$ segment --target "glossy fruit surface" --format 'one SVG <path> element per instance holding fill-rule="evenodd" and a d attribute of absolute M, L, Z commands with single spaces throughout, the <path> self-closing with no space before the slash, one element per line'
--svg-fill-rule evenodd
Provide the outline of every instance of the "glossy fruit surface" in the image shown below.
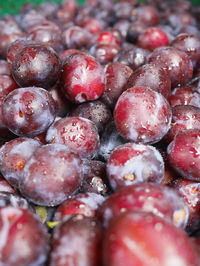
<path fill-rule="evenodd" d="M 19 50 L 25 46 L 30 44 L 34 44 L 34 42 L 24 38 L 20 39 L 18 39 L 10 44 L 8 47 L 7 52 L 7 61 L 9 65 L 10 70 L 11 69 L 16 55 Z"/>
<path fill-rule="evenodd" d="M 199 152 L 200 154 L 200 130 L 198 129 L 187 129 L 189 130 L 182 131 L 177 134 L 174 139 L 169 145 L 167 149 L 167 150 L 169 161 L 174 169 L 178 172 L 181 176 L 191 180 L 199 181 L 200 159 Z"/>
<path fill-rule="evenodd" d="M 190 34 L 188 34 L 184 33 L 186 34 L 181 34 L 177 36 L 175 40 L 172 42 L 172 46 L 187 53 L 189 57 L 192 61 L 194 66 L 199 65 L 200 63 L 200 38 L 197 37 L 197 36 Z"/>
<path fill-rule="evenodd" d="M 58 208 L 55 213 L 54 218 L 55 221 L 61 221 L 69 219 L 73 216 L 77 215 L 81 216 L 90 217 L 95 217 L 97 213 L 98 208 L 101 206 L 104 200 L 104 197 L 95 193 L 79 193 L 74 196 L 63 202 Z"/>
<path fill-rule="evenodd" d="M 45 228 L 37 218 L 30 211 L 23 209 L 12 207 L 0 207 L 0 233 L 1 237 L 0 256 L 0 261 L 2 265 L 8 265 L 12 266 L 17 265 L 25 266 L 30 265 L 36 265 L 38 266 L 45 262 L 47 258 L 48 246 L 49 239 Z"/>
<path fill-rule="evenodd" d="M 78 156 L 73 153 L 69 152 L 67 148 L 63 145 L 59 144 L 49 144 L 40 147 L 36 150 L 34 154 L 26 164 L 24 168 L 22 177 L 20 178 L 19 185 L 20 192 L 28 199 L 36 204 L 46 206 L 54 206 L 59 204 L 66 200 L 69 196 L 77 191 L 80 185 L 82 176 L 81 167 L 81 161 Z"/>
<path fill-rule="evenodd" d="M 145 5 L 140 7 L 135 10 L 134 11 L 136 12 L 132 12 L 132 18 L 134 21 L 136 17 L 136 21 L 140 22 L 148 26 L 157 26 L 155 25 L 159 24 L 159 20 L 160 20 L 158 12 L 155 7 L 149 5 Z"/>
<path fill-rule="evenodd" d="M 18 87 L 16 83 L 13 78 L 9 75 L 5 74 L 0 74 L 0 132 L 1 138 L 8 140 L 9 139 L 13 137 L 11 133 L 7 128 L 3 121 L 2 106 L 5 99 L 7 95 Z"/>
<path fill-rule="evenodd" d="M 90 120 L 94 122 L 97 127 L 99 133 L 101 133 L 103 130 L 106 124 L 108 123 L 112 116 L 110 109 L 102 102 L 98 100 L 97 101 L 93 101 L 85 103 L 83 103 L 78 106 L 71 111 L 70 116 L 77 117 L 82 117 Z"/>
<path fill-rule="evenodd" d="M 175 188 L 184 199 L 189 209 L 189 219 L 188 224 L 186 229 L 188 233 L 198 230 L 198 229 L 200 225 L 199 219 L 200 215 L 200 183 L 189 180 L 179 178 L 179 179 L 172 181 L 172 183 L 170 185 Z"/>
<path fill-rule="evenodd" d="M 122 50 L 118 53 L 117 54 L 114 59 L 114 62 L 119 62 L 129 66 L 133 71 L 137 69 L 139 67 L 143 65 L 147 62 L 147 58 L 149 54 L 149 51 L 145 49 L 134 47 L 133 48 L 125 50 Z"/>
<path fill-rule="evenodd" d="M 172 108 L 172 124 L 171 128 L 165 137 L 165 139 L 169 142 L 171 142 L 174 138 L 177 133 L 184 130 L 189 129 L 200 129 L 200 108 L 194 106 L 188 105 L 178 105 Z"/>
<path fill-rule="evenodd" d="M 8 63 L 6 60 L 0 60 L 0 75 L 10 75 L 10 71 Z"/>
<path fill-rule="evenodd" d="M 195 106 L 199 108 L 200 106 L 200 93 L 194 89 L 189 86 L 182 86 L 174 89 L 169 97 L 169 102 L 172 107 L 178 105 L 190 105 Z"/>
<path fill-rule="evenodd" d="M 34 152 L 41 144 L 37 141 L 30 138 L 24 138 L 20 137 L 22 138 L 17 138 L 6 143 L 0 148 L 0 170 L 6 180 L 13 186 L 18 188 L 19 179 L 24 167 L 26 163 L 30 158 Z"/>
<path fill-rule="evenodd" d="M 32 40 L 32 42 L 43 44 L 47 47 L 52 48 L 57 52 L 59 53 L 60 52 L 63 50 L 63 42 L 61 34 L 61 30 L 55 23 L 48 21 L 50 22 L 45 21 L 47 22 L 40 23 L 29 28 L 28 33 L 28 39 Z"/>
<path fill-rule="evenodd" d="M 125 91 L 119 98 L 115 106 L 114 113 L 114 117 L 115 123 L 119 133 L 126 139 L 136 142 L 145 143 L 155 143 L 162 139 L 169 129 L 170 126 L 172 113 L 169 104 L 163 96 L 159 93 L 150 89 L 143 87 L 134 87 Z"/>
<path fill-rule="evenodd" d="M 102 232 L 100 224 L 93 219 L 88 217 L 87 218 L 77 219 L 75 217 L 65 222 L 58 228 L 56 228 L 53 239 L 53 244 L 50 261 L 50 266 L 58 266 L 69 265 L 73 262 L 73 265 L 78 265 L 89 266 L 100 265 L 101 251 L 101 238 Z M 66 248 L 70 242 L 70 248 Z"/>
<path fill-rule="evenodd" d="M 21 6 L 14 15 L 15 9 L 23 0 L 18 0 L 9 5 L 12 0 L 0 1 L 0 266 L 200 266 L 199 244 L 200 232 L 200 56 L 200 6 L 193 6 L 189 0 L 121 0 L 48 0 L 34 0 Z M 9 6 L 7 13 L 1 16 L 4 6 Z M 7 211 L 1 213 L 1 209 L 14 208 Z M 19 210 L 23 213 L 17 221 Z"/>
<path fill-rule="evenodd" d="M 46 137 L 46 141 L 49 143 L 57 143 L 64 144 L 69 151 L 73 152 L 81 157 L 90 158 L 94 157 L 98 149 L 100 144 L 98 131 L 96 125 L 91 120 L 81 117 L 68 117 L 57 120 L 48 130 Z"/>
<path fill-rule="evenodd" d="M 59 77 L 60 71 L 60 67 L 61 67 L 59 58 L 53 49 L 47 47 L 43 45 L 34 44 L 30 44 L 23 47 L 19 50 L 15 56 L 12 66 L 12 74 L 17 83 L 22 87 L 33 86 L 45 88 L 50 88 L 55 84 Z"/>
<path fill-rule="evenodd" d="M 86 48 L 91 45 L 91 34 L 85 29 L 78 26 L 71 26 L 62 33 L 62 39 L 66 48 L 71 49 L 71 48 L 75 49 Z"/>
<path fill-rule="evenodd" d="M 195 248 L 186 234 L 163 219 L 152 214 L 143 212 L 127 212 L 117 217 L 110 226 L 105 234 L 103 252 L 104 265 L 115 266 L 122 265 L 125 261 L 127 266 L 132 266 L 134 261 L 134 266 L 160 266 L 158 265 L 166 266 L 170 265 L 189 266 L 187 265 L 197 266 L 197 254 Z M 144 232 L 144 227 L 145 229 L 145 235 Z"/>
<path fill-rule="evenodd" d="M 77 103 L 81 103 L 87 101 L 95 100 L 99 98 L 104 91 L 105 83 L 103 69 L 99 63 L 94 58 L 89 55 L 83 54 L 73 54 L 67 58 L 63 66 L 62 78 L 63 86 L 64 93 L 67 98 L 73 102 Z"/>
<path fill-rule="evenodd" d="M 119 215 L 124 212 L 132 210 L 133 211 L 141 211 L 150 212 L 172 223 L 176 226 L 181 228 L 185 228 L 188 223 L 189 215 L 189 211 L 186 203 L 178 194 L 174 189 L 169 188 L 166 186 L 150 183 L 142 183 L 138 184 L 132 185 L 123 188 L 114 193 L 104 201 L 101 208 L 99 209 L 100 215 L 103 221 L 103 225 L 107 227 L 113 219 L 114 219 Z"/>
<path fill-rule="evenodd" d="M 55 102 L 49 93 L 45 90 L 41 88 L 33 87 L 28 87 L 26 88 L 19 88 L 8 94 L 3 104 L 2 108 L 3 122 L 8 129 L 15 134 L 19 136 L 33 137 L 45 131 L 53 122 L 55 118 L 56 114 Z"/>
<path fill-rule="evenodd" d="M 192 77 L 193 73 L 193 66 L 191 61 L 186 53 L 177 49 L 173 47 L 161 47 L 156 49 L 155 49 L 149 57 L 148 62 L 157 64 L 161 66 L 168 71 L 169 75 L 171 79 L 172 86 L 174 87 L 178 85 L 183 85 L 187 83 Z"/>
<path fill-rule="evenodd" d="M 152 51 L 156 48 L 164 46 L 168 46 L 170 43 L 170 41 L 166 33 L 161 29 L 154 27 L 149 27 L 140 34 L 137 41 L 137 45 L 142 48 Z"/>
<path fill-rule="evenodd" d="M 107 162 L 107 173 L 108 177 L 111 187 L 115 190 L 120 188 L 124 186 L 128 186 L 134 184 L 142 182 L 147 182 L 160 183 L 164 175 L 164 164 L 163 159 L 161 155 L 153 146 L 140 144 L 131 143 L 127 143 L 119 146 L 113 150 Z"/>
<path fill-rule="evenodd" d="M 168 98 L 170 94 L 171 90 L 171 81 L 167 72 L 165 69 L 158 65 L 152 64 L 145 64 L 136 70 L 130 77 L 128 81 L 125 86 L 125 90 L 126 89 L 133 87 L 146 87 L 156 91 L 160 93 L 165 97 Z"/>
<path fill-rule="evenodd" d="M 112 44 L 96 44 L 92 46 L 91 45 L 90 51 L 91 55 L 92 55 L 97 59 L 100 64 L 104 65 L 114 61 L 115 56 L 119 53 L 120 49 L 120 46 Z"/>
<path fill-rule="evenodd" d="M 111 107 L 114 107 L 118 98 L 124 90 L 124 86 L 125 86 L 129 78 L 133 72 L 131 68 L 126 65 L 119 62 L 113 62 L 115 63 L 110 63 L 105 66 L 105 76 L 106 80 L 105 89 L 103 94 L 101 98 L 105 103 Z"/>

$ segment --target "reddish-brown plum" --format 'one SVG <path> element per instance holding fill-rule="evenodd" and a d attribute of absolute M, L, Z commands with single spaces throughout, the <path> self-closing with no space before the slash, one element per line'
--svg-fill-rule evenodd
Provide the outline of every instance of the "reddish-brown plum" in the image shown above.
<path fill-rule="evenodd" d="M 16 55 L 19 50 L 25 46 L 29 44 L 34 44 L 34 42 L 30 40 L 23 38 L 22 39 L 18 39 L 10 44 L 8 47 L 7 52 L 7 61 L 11 70 L 12 66 L 12 65 L 14 61 Z"/>
<path fill-rule="evenodd" d="M 97 213 L 98 208 L 101 206 L 104 200 L 104 197 L 98 194 L 94 193 L 80 193 L 76 195 L 63 202 L 58 208 L 55 213 L 54 217 L 54 221 L 63 221 L 71 218 L 71 216 L 78 215 L 84 216 L 87 217 L 95 217 Z"/>
<path fill-rule="evenodd" d="M 88 16 L 89 17 L 85 17 L 78 25 L 82 27 L 88 31 L 92 34 L 97 34 L 101 32 L 102 32 L 102 31 L 105 26 L 105 22 L 102 20 Z"/>
<path fill-rule="evenodd" d="M 56 114 L 55 102 L 49 92 L 41 88 L 33 87 L 28 87 L 26 88 L 22 88 L 16 89 L 12 92 L 8 94 L 4 101 L 2 108 L 3 123 L 5 124 L 10 131 L 19 136 L 32 137 L 37 135 L 45 131 L 53 122 L 55 118 Z"/>
<path fill-rule="evenodd" d="M 62 23 L 66 21 L 69 22 L 67 21 L 73 20 L 73 19 L 76 14 L 78 10 L 78 6 L 77 1 L 73 0 L 66 0 L 61 3 L 61 5 L 56 14 L 58 19 Z"/>
<path fill-rule="evenodd" d="M 171 142 L 174 138 L 177 133 L 183 130 L 190 129 L 200 129 L 200 108 L 194 106 L 188 105 L 178 105 L 172 108 L 172 125 L 170 129 L 165 137 L 165 140 L 167 140 L 167 142 Z"/>
<path fill-rule="evenodd" d="M 62 33 L 62 39 L 64 44 L 67 49 L 72 48 L 76 49 L 87 48 L 91 46 L 91 44 L 92 36 L 90 32 L 85 29 L 78 26 L 71 26 Z"/>
<path fill-rule="evenodd" d="M 133 71 L 137 69 L 139 67 L 143 65 L 147 62 L 147 56 L 149 55 L 149 51 L 145 49 L 139 48 L 132 48 L 134 49 L 122 50 L 118 53 L 114 59 L 114 62 L 119 62 L 129 66 Z"/>
<path fill-rule="evenodd" d="M 168 19 L 167 17 L 168 23 L 168 24 L 172 26 L 173 28 L 178 29 L 184 26 L 189 25 L 196 26 L 196 20 L 194 16 L 188 12 L 185 12 L 181 13 L 175 13 L 169 14 Z"/>
<path fill-rule="evenodd" d="M 102 67 L 95 58 L 89 55 L 80 53 L 81 54 L 73 54 L 67 58 L 63 66 L 62 78 L 63 88 L 64 93 L 67 98 L 73 102 L 78 103 L 95 100 L 99 98 L 102 94 L 104 90 L 105 86 L 105 79 L 103 69 Z"/>
<path fill-rule="evenodd" d="M 110 110 L 103 102 L 96 100 L 98 101 L 93 101 L 81 104 L 71 111 L 70 116 L 77 117 L 82 117 L 90 120 L 94 122 L 97 127 L 99 132 L 102 132 L 105 126 L 109 121 L 110 120 L 112 115 Z"/>
<path fill-rule="evenodd" d="M 123 38 L 124 39 L 126 39 L 128 31 L 130 25 L 130 21 L 122 19 L 118 21 L 117 21 L 114 26 L 114 28 L 118 30 Z M 123 46 L 123 41 L 122 44 Z"/>
<path fill-rule="evenodd" d="M 96 41 L 98 44 L 105 45 L 113 45 L 120 46 L 121 44 L 121 35 L 116 33 L 113 29 L 113 31 L 104 31 L 99 34 L 98 35 Z"/>
<path fill-rule="evenodd" d="M 119 52 L 120 51 L 120 47 L 118 45 L 108 44 L 96 44 L 92 46 L 91 46 L 90 50 L 90 54 L 94 56 L 98 61 L 99 62 L 103 65 L 107 64 L 111 62 L 112 62 L 115 57 Z"/>
<path fill-rule="evenodd" d="M 199 172 L 200 136 L 192 131 L 200 131 L 200 6 L 193 6 L 189 0 L 120 0 L 89 0 L 83 5 L 79 5 L 79 0 L 48 0 L 53 2 L 48 2 L 38 5 L 28 3 L 22 6 L 18 14 L 0 17 L 0 266 L 102 266 L 198 266 L 195 253 L 186 237 L 182 237 L 170 223 L 186 231 L 189 236 L 200 237 Z M 44 253 L 39 238 L 44 236 L 36 232 L 36 226 L 30 222 L 30 228 L 25 233 L 21 233 L 25 226 L 12 220 L 12 214 L 7 221 L 1 213 L 1 206 L 11 206 L 29 209 L 38 216 L 49 232 L 51 241 Z M 120 217 L 131 211 L 134 217 L 134 222 L 128 221 L 121 226 Z M 6 244 L 5 255 L 1 252 L 2 242 Z M 36 260 L 38 251 L 44 254 Z M 185 134 L 177 144 L 181 132 Z M 1 225 L 6 222 L 2 232 Z M 6 233 L 12 227 L 8 237 Z M 29 242 L 29 235 L 34 241 Z M 12 6 L 10 12 L 15 12 Z M 146 213 L 140 215 L 139 211 Z"/>
<path fill-rule="evenodd" d="M 56 85 L 54 86 L 48 90 L 53 99 L 55 103 L 56 110 L 57 116 L 63 117 L 67 115 L 68 114 L 70 110 L 71 104 L 66 98 L 63 93 L 59 85 Z"/>
<path fill-rule="evenodd" d="M 5 265 L 14 266 L 18 265 L 23 266 L 32 265 L 39 266 L 45 263 L 47 258 L 47 254 L 49 249 L 48 245 L 49 239 L 45 228 L 36 216 L 29 211 L 24 209 L 12 207 L 8 206 L 9 207 L 0 207 L 0 234 L 1 238 L 0 253 L 0 261 L 1 265 Z"/>
<path fill-rule="evenodd" d="M 134 261 L 134 266 L 167 266 L 171 265 L 182 266 L 197 266 L 197 253 L 189 237 L 180 229 L 169 223 L 163 219 L 150 213 L 131 211 L 122 214 L 113 220 L 104 237 L 103 244 L 103 261 L 105 266 L 120 266 L 126 264 L 126 266 L 132 266 Z"/>
<path fill-rule="evenodd" d="M 32 8 L 31 8 L 25 12 L 19 15 L 18 22 L 21 28 L 26 32 L 28 32 L 29 28 L 30 28 L 39 24 L 46 22 L 46 19 L 43 14 L 39 13 L 39 12 Z"/>
<path fill-rule="evenodd" d="M 170 43 L 170 41 L 166 33 L 161 29 L 157 27 L 150 27 L 146 29 L 139 35 L 137 42 L 137 45 L 142 48 L 145 49 L 152 51 L 156 48 L 164 46 L 168 46 Z"/>
<path fill-rule="evenodd" d="M 57 143 L 64 144 L 68 150 L 77 154 L 81 157 L 94 157 L 98 149 L 100 144 L 98 131 L 96 125 L 91 120 L 81 117 L 67 117 L 61 119 L 57 121 L 48 129 L 46 137 L 46 141 L 49 143 Z"/>
<path fill-rule="evenodd" d="M 116 190 L 122 187 L 142 182 L 146 182 L 161 183 L 164 176 L 164 164 L 163 159 L 161 155 L 157 149 L 152 146 L 148 145 L 139 144 L 131 143 L 128 143 L 121 145 L 116 148 L 112 151 L 110 156 L 107 162 L 107 174 L 111 187 Z"/>
<path fill-rule="evenodd" d="M 47 47 L 51 47 L 52 48 L 57 52 L 61 52 L 63 49 L 63 42 L 61 34 L 61 30 L 55 23 L 48 21 L 49 22 L 44 22 L 40 24 L 33 26 L 29 29 L 28 35 L 28 39 L 38 43 L 43 44 Z"/>
<path fill-rule="evenodd" d="M 59 58 L 60 57 L 62 63 L 64 63 L 65 59 L 72 54 L 77 53 L 83 53 L 81 52 L 85 53 L 84 52 L 78 49 L 68 49 L 64 50 L 61 54 L 60 52 Z"/>
<path fill-rule="evenodd" d="M 170 106 L 166 99 L 159 93 L 150 89 L 143 87 L 134 87 L 129 89 L 122 93 L 117 102 L 115 106 L 114 113 L 114 118 L 117 130 L 124 138 L 134 142 L 147 143 L 155 143 L 162 139 L 168 131 L 170 127 L 172 114 Z"/>
<path fill-rule="evenodd" d="M 12 66 L 12 74 L 17 83 L 22 87 L 31 86 L 36 86 L 48 89 L 54 85 L 58 79 L 60 74 L 60 70 L 61 66 L 59 58 L 53 49 L 44 45 L 40 44 L 30 44 L 23 47 L 16 53 Z"/>
<path fill-rule="evenodd" d="M 172 85 L 174 87 L 181 84 L 182 85 L 186 84 L 192 77 L 193 73 L 193 67 L 192 62 L 186 53 L 173 47 L 162 47 L 155 49 L 149 57 L 148 60 L 149 63 L 153 63 L 157 64 L 167 70 L 171 79 Z"/>
<path fill-rule="evenodd" d="M 10 71 L 8 62 L 5 60 L 0 60 L 0 75 L 10 75 L 11 74 Z"/>
<path fill-rule="evenodd" d="M 192 239 L 196 249 L 198 253 L 198 266 L 200 263 L 200 254 L 199 256 L 200 248 L 200 242 L 199 231 L 196 237 L 195 235 Z"/>
<path fill-rule="evenodd" d="M 13 78 L 9 75 L 4 74 L 0 74 L 0 100 L 4 100 L 7 95 L 11 92 L 17 88 L 18 88 L 18 86 Z"/>
<path fill-rule="evenodd" d="M 124 89 L 127 89 L 133 87 L 147 87 L 160 93 L 165 97 L 168 98 L 170 94 L 171 90 L 171 81 L 170 79 L 167 71 L 158 65 L 152 64 L 145 64 L 136 70 L 130 77 Z"/>
<path fill-rule="evenodd" d="M 175 170 L 183 177 L 190 180 L 199 181 L 200 179 L 199 173 L 200 171 L 200 129 L 187 129 L 189 130 L 180 131 L 174 138 L 174 139 L 169 145 L 167 149 L 168 157 L 170 163 Z"/>
<path fill-rule="evenodd" d="M 130 18 L 133 7 L 130 2 L 126 1 L 122 1 L 120 2 L 116 2 L 113 7 L 114 11 L 114 14 L 117 20 L 124 19 L 128 19 Z"/>
<path fill-rule="evenodd" d="M 8 16 L 6 17 L 5 15 L 5 18 L 1 18 L 0 21 L 0 57 L 2 58 L 6 58 L 7 50 L 8 46 L 13 42 L 20 38 L 24 37 L 24 34 L 15 20 Z"/>
<path fill-rule="evenodd" d="M 158 11 L 153 6 L 147 5 L 143 5 L 145 6 L 141 6 L 132 11 L 131 16 L 132 14 L 132 20 L 135 21 L 140 22 L 148 26 L 155 26 L 159 24 L 160 20 Z"/>
<path fill-rule="evenodd" d="M 8 75 L 3 74 L 1 75 L 0 76 L 0 134 L 2 139 L 9 139 L 13 137 L 13 135 L 7 128 L 4 124 L 3 119 L 2 110 L 2 106 L 5 99 L 7 95 L 18 87 L 16 83 L 12 77 Z"/>
<path fill-rule="evenodd" d="M 168 99 L 171 106 L 173 107 L 177 105 L 191 105 L 196 107 L 200 107 L 200 93 L 189 86 L 180 86 L 182 87 L 178 87 L 173 90 L 172 90 L 171 94 Z"/>
<path fill-rule="evenodd" d="M 61 203 L 78 190 L 81 183 L 82 176 L 81 161 L 79 157 L 73 153 L 68 150 L 66 146 L 59 144 L 49 144 L 40 147 L 36 150 L 32 157 L 29 159 L 24 168 L 23 173 L 19 181 L 19 187 L 21 194 L 25 196 L 28 200 L 36 204 L 40 205 L 49 206 L 53 206 L 57 205 Z"/>
<path fill-rule="evenodd" d="M 195 36 L 200 37 L 200 33 L 197 27 L 196 26 L 188 25 L 183 25 L 179 30 L 178 34 L 179 32 L 179 34 L 183 33 L 195 35 Z"/>
<path fill-rule="evenodd" d="M 121 94 L 124 90 L 124 87 L 126 84 L 133 71 L 130 67 L 126 65 L 119 62 L 116 62 L 108 64 L 105 67 L 105 76 L 106 80 L 105 89 L 103 94 L 101 98 L 103 102 L 104 102 L 111 107 L 115 107 L 114 106 L 117 100 Z"/>
<path fill-rule="evenodd" d="M 198 65 L 199 67 L 200 63 L 200 38 L 197 37 L 197 36 L 190 34 L 183 33 L 183 34 L 178 35 L 172 43 L 172 46 L 187 53 L 187 54 L 192 61 L 194 66 Z"/>
<path fill-rule="evenodd" d="M 24 167 L 26 163 L 30 158 L 34 152 L 41 144 L 37 141 L 30 138 L 24 138 L 20 137 L 22 138 L 17 138 L 5 143 L 0 149 L 0 170 L 5 179 L 13 186 L 17 188 L 18 188 L 18 183 Z"/>
<path fill-rule="evenodd" d="M 189 208 L 189 221 L 186 229 L 187 229 L 188 232 L 191 232 L 199 229 L 200 223 L 200 184 L 199 182 L 195 182 L 190 180 L 182 179 L 179 178 L 170 184 L 173 188 L 175 188 L 184 199 L 186 203 Z"/>
<path fill-rule="evenodd" d="M 75 217 L 68 220 L 63 223 L 57 228 L 55 230 L 53 237 L 52 249 L 50 259 L 50 266 L 76 265 L 87 266 L 100 266 L 101 256 L 101 245 L 102 231 L 101 226 L 94 218 L 86 217 L 81 219 Z"/>
<path fill-rule="evenodd" d="M 93 12 L 93 17 L 96 17 L 94 18 L 96 19 L 100 19 L 99 17 L 97 18 L 97 16 L 94 16 L 94 14 L 95 11 L 92 6 L 94 5 L 92 4 L 90 5 L 89 1 L 87 1 L 87 4 L 79 8 L 77 15 L 74 20 L 77 25 L 83 25 L 81 24 L 85 22 L 85 19 L 87 22 L 88 16 L 89 18 L 92 14 Z M 97 0 L 93 0 L 95 1 Z"/>
<path fill-rule="evenodd" d="M 146 183 L 142 183 L 140 184 L 132 185 L 121 189 L 114 193 L 104 201 L 99 211 L 103 224 L 107 227 L 111 220 L 121 213 L 131 210 L 139 210 L 152 213 L 171 222 L 176 226 L 181 228 L 185 228 L 188 222 L 189 215 L 189 211 L 185 202 L 178 194 L 175 190 L 166 186 L 156 184 Z"/>

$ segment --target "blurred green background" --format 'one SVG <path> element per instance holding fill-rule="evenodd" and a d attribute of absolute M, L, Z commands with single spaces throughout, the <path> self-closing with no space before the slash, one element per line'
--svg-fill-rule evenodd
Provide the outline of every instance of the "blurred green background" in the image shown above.
<path fill-rule="evenodd" d="M 19 10 L 21 5 L 28 2 L 31 2 L 35 4 L 39 4 L 43 2 L 51 1 L 56 2 L 60 2 L 63 0 L 0 0 L 0 15 L 5 14 L 14 14 L 18 13 Z M 192 3 L 196 5 L 199 4 L 200 6 L 200 0 L 191 0 Z M 78 2 L 81 6 L 86 0 L 78 0 Z"/>
<path fill-rule="evenodd" d="M 5 14 L 14 14 L 18 13 L 21 6 L 25 3 L 31 3 L 38 4 L 46 2 L 55 2 L 59 3 L 63 1 L 61 0 L 0 0 L 0 15 Z M 77 0 L 77 2 L 81 5 L 87 0 Z"/>

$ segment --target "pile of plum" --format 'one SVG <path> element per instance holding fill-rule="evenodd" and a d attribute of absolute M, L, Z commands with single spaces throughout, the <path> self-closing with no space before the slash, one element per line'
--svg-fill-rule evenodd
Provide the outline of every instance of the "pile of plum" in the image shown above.
<path fill-rule="evenodd" d="M 75 0 L 65 0 L 61 5 L 49 2 L 36 6 L 26 3 L 15 17 L 8 15 L 0 18 L 0 222 L 0 266 L 200 266 L 200 60 L 200 6 L 194 7 L 187 1 L 170 1 L 148 0 L 142 4 L 135 0 L 128 0 L 117 2 L 110 0 L 90 0 L 83 6 L 78 6 Z"/>

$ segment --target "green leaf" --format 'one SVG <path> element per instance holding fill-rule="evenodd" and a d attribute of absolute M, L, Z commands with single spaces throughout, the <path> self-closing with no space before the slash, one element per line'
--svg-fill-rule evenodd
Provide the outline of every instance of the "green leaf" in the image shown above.
<path fill-rule="evenodd" d="M 61 223 L 60 221 L 54 221 L 56 222 L 52 221 L 48 221 L 50 222 L 47 222 L 48 227 L 52 229 Z"/>
<path fill-rule="evenodd" d="M 36 209 L 36 213 L 40 219 L 42 223 L 45 223 L 47 219 L 48 215 L 47 208 L 42 206 L 36 206 L 35 209 Z"/>

